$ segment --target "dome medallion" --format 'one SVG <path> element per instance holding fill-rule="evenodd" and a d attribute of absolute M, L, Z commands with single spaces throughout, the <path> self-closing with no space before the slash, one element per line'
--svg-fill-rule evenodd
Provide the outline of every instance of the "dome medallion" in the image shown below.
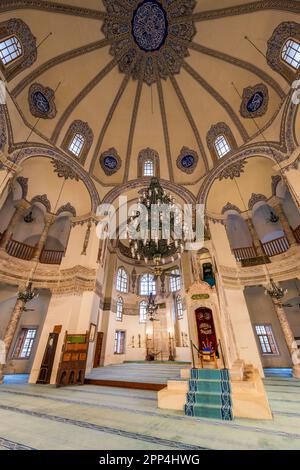
<path fill-rule="evenodd" d="M 155 83 L 159 79 L 167 79 L 170 75 L 179 74 L 183 60 L 189 55 L 188 50 L 190 43 L 196 32 L 193 20 L 193 11 L 196 4 L 195 0 L 169 0 L 165 1 L 153 0 L 138 1 L 134 0 L 106 0 L 105 4 L 107 11 L 102 30 L 107 39 L 112 43 L 110 50 L 111 55 L 115 57 L 121 72 L 131 76 L 135 80 L 142 80 L 149 85 Z"/>
<path fill-rule="evenodd" d="M 166 14 L 161 5 L 156 2 L 147 0 L 140 4 L 133 15 L 132 22 L 132 35 L 139 48 L 147 52 L 159 50 L 164 43 L 168 33 L 168 23 Z"/>

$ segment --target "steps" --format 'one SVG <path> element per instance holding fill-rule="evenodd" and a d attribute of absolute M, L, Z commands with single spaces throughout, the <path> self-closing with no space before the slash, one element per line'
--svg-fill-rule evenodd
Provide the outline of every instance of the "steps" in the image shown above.
<path fill-rule="evenodd" d="M 187 401 L 185 407 L 185 413 L 187 416 L 198 417 L 202 417 L 216 419 L 229 420 L 233 420 L 231 392 L 229 371 L 226 369 L 221 370 L 211 369 L 191 369 L 191 377 L 189 381 L 189 390 L 187 394 Z"/>

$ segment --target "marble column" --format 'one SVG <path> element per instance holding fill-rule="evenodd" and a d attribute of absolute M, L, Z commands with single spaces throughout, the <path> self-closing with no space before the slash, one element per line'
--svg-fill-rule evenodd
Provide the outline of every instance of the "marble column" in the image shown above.
<path fill-rule="evenodd" d="M 253 241 L 253 245 L 256 252 L 256 254 L 258 257 L 263 256 L 265 256 L 265 254 L 262 247 L 261 242 L 258 236 L 254 227 L 251 219 L 250 218 L 247 220 L 250 233 Z"/>
<path fill-rule="evenodd" d="M 35 248 L 33 256 L 33 261 L 38 261 L 39 259 L 45 244 L 48 235 L 49 229 L 51 225 L 54 221 L 55 220 L 54 216 L 50 215 L 51 214 L 46 214 L 45 217 L 45 224 L 39 240 Z"/>
<path fill-rule="evenodd" d="M 24 309 L 25 305 L 26 302 L 22 299 L 17 299 L 16 303 L 7 327 L 5 333 L 3 341 L 4 341 L 6 354 L 6 359 L 8 358 L 8 354 L 15 334 L 18 324 Z M 0 385 L 3 381 L 3 374 L 5 365 L 1 364 L 0 367 Z"/>
<path fill-rule="evenodd" d="M 27 204 L 25 201 L 21 201 L 17 207 L 15 212 L 12 217 L 5 232 L 4 232 L 0 242 L 0 248 L 5 249 L 6 246 L 8 241 L 11 237 L 13 233 L 13 231 L 20 216 L 25 213 L 25 211 L 27 208 Z"/>
<path fill-rule="evenodd" d="M 275 310 L 279 320 L 285 339 L 287 345 L 290 352 L 293 365 L 293 376 L 300 379 L 300 352 L 299 350 L 289 323 L 281 301 L 277 301 L 276 299 L 272 299 L 274 304 Z"/>
<path fill-rule="evenodd" d="M 275 207 L 275 211 L 279 218 L 284 232 L 288 241 L 291 246 L 296 244 L 296 242 L 295 237 L 287 219 L 286 214 L 285 214 L 281 204 L 280 204 Z"/>

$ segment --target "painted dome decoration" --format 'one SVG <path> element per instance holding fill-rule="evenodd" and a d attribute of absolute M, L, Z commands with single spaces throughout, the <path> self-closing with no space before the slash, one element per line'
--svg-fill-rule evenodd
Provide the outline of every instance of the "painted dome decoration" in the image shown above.
<path fill-rule="evenodd" d="M 54 101 L 55 96 L 53 90 L 40 84 L 36 83 L 30 87 L 28 99 L 29 101 L 30 110 L 33 116 L 46 119 L 53 119 L 56 115 L 56 109 Z"/>
<path fill-rule="evenodd" d="M 179 156 L 177 160 L 177 167 L 183 171 L 184 172 L 190 174 L 194 171 L 197 165 L 198 161 L 198 156 L 196 152 L 186 147 L 183 147 Z"/>
<path fill-rule="evenodd" d="M 173 74 L 179 73 L 183 60 L 188 54 L 188 47 L 196 32 L 192 16 L 196 1 L 192 0 L 186 0 L 183 4 L 182 0 L 177 0 L 165 2 L 153 0 L 145 0 L 141 2 L 131 1 L 127 8 L 123 8 L 121 4 L 112 0 L 105 1 L 107 16 L 104 22 L 103 31 L 107 39 L 113 40 L 110 52 L 116 59 L 121 73 L 131 74 L 134 79 L 142 79 L 149 85 L 157 81 L 158 77 L 164 79 Z"/>
<path fill-rule="evenodd" d="M 165 41 L 168 31 L 168 23 L 165 11 L 160 4 L 155 1 L 145 1 L 139 5 L 133 15 L 132 22 L 132 35 L 137 45 L 146 52 L 159 50 Z"/>
<path fill-rule="evenodd" d="M 100 157 L 100 164 L 105 174 L 109 176 L 115 173 L 120 169 L 121 165 L 121 160 L 116 150 L 117 149 L 112 148 L 102 153 Z"/>
<path fill-rule="evenodd" d="M 263 116 L 266 112 L 268 106 L 269 96 L 267 87 L 263 84 L 259 84 L 254 87 L 249 87 L 244 89 L 241 107 L 240 111 L 242 116 L 245 118 L 250 118 Z"/>

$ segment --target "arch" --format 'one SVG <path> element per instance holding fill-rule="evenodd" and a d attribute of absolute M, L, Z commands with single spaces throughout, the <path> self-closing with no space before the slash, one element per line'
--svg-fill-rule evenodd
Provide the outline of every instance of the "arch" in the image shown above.
<path fill-rule="evenodd" d="M 265 201 L 259 200 L 252 208 L 252 221 L 256 232 L 261 242 L 264 244 L 277 239 L 285 236 L 283 228 L 279 220 L 276 222 L 271 222 L 270 219 L 273 213 L 276 216 L 274 209 Z"/>
<path fill-rule="evenodd" d="M 149 178 L 138 178 L 127 183 L 117 186 L 107 193 L 102 201 L 103 205 L 105 203 L 111 204 L 122 194 L 129 190 L 135 189 L 144 188 L 149 185 Z M 178 185 L 167 180 L 159 179 L 160 183 L 164 189 L 173 193 L 183 199 L 186 203 L 193 204 L 196 202 L 195 196 L 187 189 Z"/>
<path fill-rule="evenodd" d="M 12 235 L 12 239 L 18 242 L 34 247 L 38 242 L 45 226 L 45 207 L 38 201 L 33 201 L 29 207 L 24 213 L 20 215 L 14 228 Z"/>
<path fill-rule="evenodd" d="M 91 178 L 88 174 L 82 167 L 75 159 L 70 160 L 70 158 L 54 148 L 46 145 L 38 144 L 40 145 L 31 145 L 25 148 L 20 149 L 15 151 L 11 154 L 10 158 L 12 158 L 15 164 L 19 164 L 29 158 L 34 157 L 39 157 L 53 159 L 54 161 L 66 166 L 69 170 L 69 172 L 72 172 L 75 177 L 82 180 L 86 187 L 89 193 L 91 201 L 92 210 L 95 214 L 100 203 L 100 198 L 97 190 Z"/>
<path fill-rule="evenodd" d="M 59 214 L 56 218 L 54 222 L 50 225 L 44 247 L 44 250 L 66 252 L 68 244 L 71 229 L 72 225 L 72 213 L 65 211 Z"/>
<path fill-rule="evenodd" d="M 225 226 L 228 239 L 231 248 L 234 252 L 243 248 L 248 248 L 253 246 L 253 242 L 252 238 L 247 222 L 243 218 L 239 212 L 235 211 L 230 211 L 226 213 Z"/>
<path fill-rule="evenodd" d="M 269 159 L 275 163 L 281 162 L 287 158 L 286 154 L 279 150 L 277 145 L 270 143 L 267 147 L 264 143 L 248 146 L 234 153 L 224 160 L 220 160 L 218 165 L 208 174 L 201 186 L 197 198 L 197 202 L 206 206 L 208 194 L 213 184 L 220 176 L 224 171 L 229 169 L 231 165 L 235 165 L 239 162 L 245 159 L 254 158 L 258 156 L 264 157 Z"/>

